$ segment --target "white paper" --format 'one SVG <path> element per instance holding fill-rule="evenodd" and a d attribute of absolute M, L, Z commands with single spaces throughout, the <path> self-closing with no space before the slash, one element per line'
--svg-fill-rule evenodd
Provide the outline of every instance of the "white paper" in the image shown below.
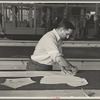
<path fill-rule="evenodd" d="M 12 88 L 16 88 L 26 85 L 33 83 L 35 83 L 35 81 L 33 81 L 29 78 L 17 78 L 15 79 L 5 79 L 7 80 L 3 83 L 0 83 L 2 85 L 4 85 Z"/>
<path fill-rule="evenodd" d="M 72 75 L 67 75 L 69 76 L 64 75 L 66 76 L 43 76 L 45 77 L 41 79 L 40 83 L 45 84 L 67 84 L 74 87 L 86 85 L 88 84 L 87 80 L 84 78 L 77 77 Z"/>

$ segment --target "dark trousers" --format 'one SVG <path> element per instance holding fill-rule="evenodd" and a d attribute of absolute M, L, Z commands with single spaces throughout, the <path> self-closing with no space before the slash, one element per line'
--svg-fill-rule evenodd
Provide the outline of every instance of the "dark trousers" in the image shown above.
<path fill-rule="evenodd" d="M 41 64 L 37 62 L 30 59 L 31 60 L 27 63 L 26 70 L 29 71 L 51 71 L 52 69 L 52 65 L 49 65 Z"/>
<path fill-rule="evenodd" d="M 31 60 L 27 63 L 26 70 L 29 71 L 52 71 L 52 65 L 49 65 L 41 64 L 37 62 L 30 59 Z M 36 83 L 40 83 L 41 78 L 44 78 L 42 76 L 40 77 L 36 77 L 30 78 L 34 81 L 36 81 Z"/>

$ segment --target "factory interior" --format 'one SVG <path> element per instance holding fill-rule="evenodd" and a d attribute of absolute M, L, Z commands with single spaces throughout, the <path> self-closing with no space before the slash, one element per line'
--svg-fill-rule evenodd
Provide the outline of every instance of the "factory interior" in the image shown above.
<path fill-rule="evenodd" d="M 100 3 L 79 3 L 75 2 L 77 3 L 0 3 L 0 97 L 26 97 L 39 98 L 37 97 L 52 99 L 60 99 L 64 97 L 99 97 L 100 95 L 100 78 L 99 80 L 100 70 Z M 58 22 L 64 18 L 67 18 L 75 27 L 75 29 L 70 39 L 68 40 L 65 39 L 63 42 L 64 42 L 62 46 L 64 55 L 67 60 L 71 63 L 77 66 L 78 66 L 79 72 L 75 75 L 84 78 L 88 81 L 88 85 L 84 86 L 74 87 L 70 86 L 67 84 L 41 84 L 35 83 L 29 78 L 40 77 L 53 75 L 55 76 L 53 77 L 50 77 L 50 79 L 53 78 L 52 81 L 57 80 L 54 77 L 59 79 L 58 77 L 60 72 L 60 68 L 58 66 L 54 66 L 52 72 L 43 71 L 36 72 L 38 71 L 26 71 L 26 67 L 28 60 L 29 62 L 30 57 L 35 49 L 35 47 L 42 36 L 55 27 L 55 20 L 57 19 Z M 26 83 L 29 81 L 31 83 Z M 63 78 L 62 81 L 64 80 Z"/>

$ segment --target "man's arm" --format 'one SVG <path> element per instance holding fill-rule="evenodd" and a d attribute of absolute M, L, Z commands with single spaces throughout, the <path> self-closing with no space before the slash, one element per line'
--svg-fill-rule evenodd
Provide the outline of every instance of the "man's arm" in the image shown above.
<path fill-rule="evenodd" d="M 56 59 L 57 64 L 58 63 L 61 68 L 61 70 L 65 73 L 69 72 L 69 74 L 76 74 L 77 70 L 78 71 L 77 67 L 74 66 L 68 62 L 65 58 L 61 56 L 57 56 Z"/>

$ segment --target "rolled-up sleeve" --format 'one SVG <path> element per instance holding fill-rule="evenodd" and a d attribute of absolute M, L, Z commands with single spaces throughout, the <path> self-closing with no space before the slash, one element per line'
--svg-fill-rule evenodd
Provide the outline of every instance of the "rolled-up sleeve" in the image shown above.
<path fill-rule="evenodd" d="M 59 47 L 58 49 L 57 41 L 50 38 L 51 39 L 47 39 L 44 44 L 44 47 L 51 59 L 55 62 L 56 62 L 56 58 L 57 56 L 61 56 L 63 54 L 59 52 Z"/>

